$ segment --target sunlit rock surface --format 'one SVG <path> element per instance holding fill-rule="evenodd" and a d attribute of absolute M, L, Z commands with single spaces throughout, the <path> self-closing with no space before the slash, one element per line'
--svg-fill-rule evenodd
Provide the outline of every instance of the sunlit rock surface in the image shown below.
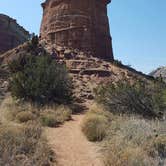
<path fill-rule="evenodd" d="M 56 47 L 58 46 L 76 49 L 93 55 L 100 58 L 111 60 L 113 60 L 112 39 L 110 34 L 108 18 L 107 13 L 107 6 L 112 0 L 47 0 L 42 4 L 43 10 L 43 16 L 40 33 L 41 40 L 45 42 L 50 51 L 52 47 Z"/>

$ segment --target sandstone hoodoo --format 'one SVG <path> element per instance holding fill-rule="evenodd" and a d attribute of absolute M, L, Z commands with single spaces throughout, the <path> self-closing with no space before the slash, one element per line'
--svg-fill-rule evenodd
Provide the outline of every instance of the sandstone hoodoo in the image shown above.
<path fill-rule="evenodd" d="M 28 40 L 30 36 L 29 32 L 27 31 L 17 23 L 15 19 L 11 18 L 10 17 L 3 14 L 0 14 L 0 54 L 5 52 L 13 48 L 14 48 Z"/>
<path fill-rule="evenodd" d="M 107 6 L 112 0 L 47 0 L 42 4 L 43 10 L 43 18 L 41 26 L 40 33 L 41 41 L 45 42 L 49 48 L 60 46 L 79 50 L 87 53 L 87 52 L 94 56 L 104 59 L 113 60 L 112 39 L 110 34 L 108 18 L 107 13 Z"/>

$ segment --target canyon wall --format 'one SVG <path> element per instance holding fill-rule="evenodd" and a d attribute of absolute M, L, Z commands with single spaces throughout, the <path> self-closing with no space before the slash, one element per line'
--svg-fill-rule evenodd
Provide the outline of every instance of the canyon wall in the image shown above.
<path fill-rule="evenodd" d="M 3 14 L 0 14 L 0 54 L 5 52 L 13 48 L 14 48 L 28 40 L 30 37 L 30 36 L 29 32 L 24 29 L 24 28 L 19 25 L 18 24 L 15 19 L 11 18 L 10 17 Z"/>

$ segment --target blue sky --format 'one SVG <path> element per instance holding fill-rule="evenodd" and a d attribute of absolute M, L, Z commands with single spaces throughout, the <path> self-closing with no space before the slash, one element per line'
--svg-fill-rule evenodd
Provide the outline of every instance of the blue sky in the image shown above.
<path fill-rule="evenodd" d="M 110 23 L 110 27 L 111 33 L 113 40 L 113 46 L 115 58 L 121 60 L 123 63 L 128 64 L 140 71 L 147 73 L 156 68 L 160 66 L 166 66 L 166 0 L 112 0 L 112 3 L 108 7 L 108 12 Z M 41 0 L 27 0 L 29 1 L 21 0 L 0 0 L 0 12 L 8 15 L 16 19 L 17 19 L 18 23 L 24 26 L 28 31 L 38 33 L 42 14 L 42 10 L 40 6 Z"/>

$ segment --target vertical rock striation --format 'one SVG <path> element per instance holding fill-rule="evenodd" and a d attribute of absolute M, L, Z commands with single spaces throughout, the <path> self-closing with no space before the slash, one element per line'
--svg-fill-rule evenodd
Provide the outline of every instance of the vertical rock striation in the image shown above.
<path fill-rule="evenodd" d="M 3 14 L 0 14 L 0 54 L 5 52 L 13 48 L 14 48 L 28 40 L 30 36 L 29 32 L 24 29 L 24 28 L 17 24 L 16 20 L 11 18 L 10 17 Z"/>
<path fill-rule="evenodd" d="M 41 40 L 43 40 L 47 43 L 49 47 L 54 47 L 58 46 L 76 49 L 78 49 L 81 51 L 90 53 L 94 56 L 104 59 L 113 60 L 112 41 L 110 33 L 107 12 L 107 6 L 112 0 L 47 0 L 42 4 L 43 10 L 43 17 L 41 26 L 40 33 Z"/>

